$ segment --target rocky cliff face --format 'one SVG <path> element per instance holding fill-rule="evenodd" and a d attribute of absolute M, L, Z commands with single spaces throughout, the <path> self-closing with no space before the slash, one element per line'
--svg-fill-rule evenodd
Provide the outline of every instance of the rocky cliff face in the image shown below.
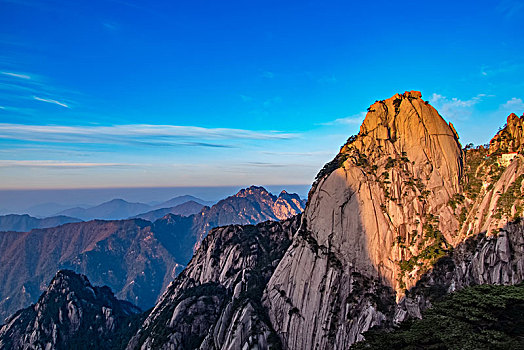
<path fill-rule="evenodd" d="M 274 332 L 260 301 L 263 289 L 267 283 L 273 271 L 291 242 L 292 236 L 298 227 L 299 216 L 280 222 L 266 222 L 253 226 L 240 226 L 236 225 L 216 228 L 204 239 L 199 249 L 188 266 L 169 287 L 135 336 L 128 345 L 128 349 L 211 349 L 280 348 L 280 341 Z"/>
<path fill-rule="evenodd" d="M 312 188 L 302 224 L 293 244 L 274 273 L 265 291 L 264 302 L 276 331 L 287 336 L 283 341 L 286 348 L 294 349 L 311 348 L 343 348 L 357 340 L 361 331 L 384 321 L 397 295 L 401 295 L 406 287 L 412 286 L 416 280 L 439 256 L 443 256 L 459 223 L 446 203 L 460 190 L 463 156 L 456 131 L 439 116 L 436 110 L 421 99 L 420 92 L 406 92 L 371 106 L 358 135 L 349 139 L 333 162 L 323 169 Z M 401 275 L 401 264 L 414 256 L 421 256 L 420 263 L 407 275 Z M 378 300 L 365 296 L 375 294 Z M 299 312 L 289 313 L 294 307 Z M 304 335 L 303 329 L 310 330 Z"/>
<path fill-rule="evenodd" d="M 265 188 L 257 186 L 252 186 L 241 190 L 236 194 L 220 201 L 210 208 L 206 208 L 200 213 L 195 215 L 193 230 L 201 241 L 212 228 L 225 225 L 236 224 L 244 225 L 249 224 L 256 224 L 268 220 L 283 220 L 301 213 L 304 209 L 305 203 L 295 194 L 290 194 L 283 190 L 278 197 L 268 192 Z"/>
<path fill-rule="evenodd" d="M 432 270 L 425 274 L 397 305 L 392 321 L 397 324 L 409 318 L 420 318 L 422 311 L 430 307 L 432 303 L 439 300 L 447 294 L 465 287 L 483 284 L 518 284 L 524 280 L 524 221 L 520 220 L 506 225 L 495 235 L 480 234 L 469 238 L 457 245 L 451 254 L 439 260 Z"/>
<path fill-rule="evenodd" d="M 373 326 L 388 326 L 408 315 L 419 316 L 419 310 L 402 313 L 396 303 L 413 304 L 409 300 L 418 300 L 419 309 L 429 306 L 428 298 L 405 297 L 405 290 L 414 286 L 442 258 L 449 254 L 468 237 L 487 232 L 488 237 L 467 254 L 457 255 L 460 249 L 453 253 L 455 277 L 432 284 L 432 288 L 443 288 L 448 291 L 473 283 L 514 283 L 522 280 L 521 253 L 500 257 L 500 249 L 510 252 L 510 246 L 519 251 L 519 229 L 507 223 L 522 216 L 524 158 L 517 154 L 507 167 L 497 165 L 502 156 L 499 152 L 486 157 L 481 149 L 462 151 L 456 131 L 416 92 L 407 92 L 371 105 L 358 135 L 349 139 L 335 159 L 322 170 L 312 188 L 299 231 L 265 289 L 263 300 L 273 326 L 286 349 L 326 348 L 343 349 L 362 338 L 362 333 Z M 521 135 L 515 118 L 510 116 L 507 127 L 498 134 L 506 136 L 505 142 L 513 151 L 523 143 L 513 139 Z M 507 226 L 509 231 L 494 242 L 491 237 Z M 464 261 L 469 256 L 472 263 Z"/>
<path fill-rule="evenodd" d="M 25 309 L 21 310 L 7 320 L 6 324 L 0 328 L 0 348 L 5 349 L 81 349 L 93 348 L 114 349 L 120 348 L 128 339 L 138 325 L 136 321 L 140 321 L 140 309 L 127 302 L 116 299 L 108 287 L 93 287 L 89 282 L 86 277 L 67 270 L 58 272 L 51 282 L 46 291 L 42 294 L 37 303 Z"/>
<path fill-rule="evenodd" d="M 516 152 L 522 153 L 524 150 L 524 114 L 519 118 L 516 114 L 512 113 L 508 116 L 506 126 L 501 130 L 500 130 L 490 142 L 489 150 L 491 154 L 500 151 L 501 153 Z"/>

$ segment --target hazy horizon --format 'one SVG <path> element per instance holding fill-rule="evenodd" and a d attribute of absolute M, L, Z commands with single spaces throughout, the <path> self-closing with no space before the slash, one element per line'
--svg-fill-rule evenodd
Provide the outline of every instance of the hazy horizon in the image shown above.
<path fill-rule="evenodd" d="M 129 202 L 138 202 L 143 203 L 162 202 L 178 196 L 191 195 L 206 201 L 214 202 L 235 194 L 241 189 L 249 186 L 211 186 L 207 187 L 146 187 L 124 188 L 56 189 L 36 189 L 26 190 L 20 189 L 0 190 L 0 215 L 13 214 L 28 214 L 34 216 L 48 216 L 29 213 L 31 209 L 46 204 L 57 204 L 62 206 L 66 209 L 78 206 L 94 206 L 113 199 L 123 199 Z M 292 193 L 296 193 L 302 198 L 306 198 L 311 185 L 262 185 L 252 184 L 263 187 L 277 196 L 282 190 Z"/>
<path fill-rule="evenodd" d="M 87 2 L 69 1 L 0 0 L 0 186 L 6 189 L 46 188 L 186 186 L 234 186 L 253 183 L 311 183 L 321 167 L 332 159 L 350 135 L 356 134 L 370 104 L 408 90 L 416 90 L 439 111 L 445 120 L 453 123 L 463 143 L 486 144 L 511 113 L 524 113 L 524 43 L 520 21 L 524 13 L 521 1 L 506 0 L 485 2 L 397 2 L 298 1 L 152 2 L 95 0 Z"/>

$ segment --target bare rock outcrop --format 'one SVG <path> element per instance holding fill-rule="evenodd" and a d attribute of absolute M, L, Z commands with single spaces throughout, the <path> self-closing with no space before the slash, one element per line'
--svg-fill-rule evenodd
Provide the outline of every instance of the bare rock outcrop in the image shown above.
<path fill-rule="evenodd" d="M 93 287 L 84 275 L 80 275 L 68 270 L 61 270 L 55 276 L 36 304 L 21 310 L 6 320 L 6 324 L 0 328 L 0 349 L 27 349 L 44 350 L 82 348 L 96 348 L 111 349 L 120 347 L 120 342 L 130 338 L 140 323 L 134 320 L 141 320 L 140 309 L 125 301 L 117 300 L 108 287 Z"/>
<path fill-rule="evenodd" d="M 507 125 L 492 142 L 489 151 L 483 148 L 462 150 L 454 126 L 446 123 L 434 108 L 421 99 L 421 93 L 412 91 L 373 104 L 369 109 L 358 135 L 351 137 L 336 157 L 321 170 L 312 188 L 299 230 L 264 291 L 263 304 L 267 309 L 273 328 L 280 335 L 284 349 L 344 349 L 363 338 L 362 333 L 373 326 L 388 327 L 395 322 L 408 317 L 420 317 L 420 311 L 431 304 L 431 298 L 421 298 L 412 289 L 421 278 L 426 278 L 440 259 L 455 259 L 449 273 L 427 288 L 442 288 L 447 292 L 475 283 L 515 283 L 522 280 L 522 257 L 519 252 L 519 230 L 508 224 L 522 216 L 524 192 L 524 163 L 521 155 L 515 154 L 508 163 L 501 152 L 519 150 L 522 144 L 521 119 L 511 115 Z M 468 254 L 459 254 L 464 241 L 479 234 L 486 235 Z M 491 147 L 502 149 L 491 154 Z M 518 269 L 511 273 L 508 266 Z M 504 227 L 510 227 L 506 235 Z"/>
<path fill-rule="evenodd" d="M 463 154 L 455 130 L 442 119 L 436 110 L 421 99 L 420 93 L 411 91 L 374 104 L 370 108 L 358 135 L 349 139 L 333 162 L 325 167 L 311 190 L 301 226 L 292 246 L 286 253 L 267 286 L 264 296 L 264 302 L 276 332 L 287 335 L 283 338 L 285 348 L 294 349 L 319 348 L 343 348 L 360 339 L 362 331 L 388 320 L 395 301 L 437 257 L 426 253 L 430 249 L 443 256 L 454 231 L 458 229 L 458 222 L 446 204 L 460 189 Z M 402 276 L 402 263 L 419 254 L 427 254 L 409 275 Z M 369 294 L 378 295 L 377 299 L 365 301 Z M 353 309 L 352 297 L 361 306 Z M 361 280 L 355 280 L 354 274 L 359 274 Z M 429 226 L 431 233 L 423 232 Z"/>
<path fill-rule="evenodd" d="M 500 151 L 502 153 L 518 152 L 523 153 L 524 151 L 524 114 L 519 118 L 516 114 L 512 113 L 508 116 L 506 126 L 498 132 L 490 142 L 490 146 L 489 148 L 490 154 Z"/>
<path fill-rule="evenodd" d="M 409 318 L 420 318 L 422 312 L 447 294 L 466 287 L 482 284 L 501 284 L 505 285 L 521 283 L 524 279 L 524 221 L 521 220 L 509 223 L 495 235 L 487 235 L 483 233 L 469 238 L 458 245 L 450 255 L 439 260 L 432 270 L 425 274 L 397 305 L 394 317 L 394 323 L 399 323 Z"/>
<path fill-rule="evenodd" d="M 187 267 L 170 285 L 140 329 L 128 344 L 128 349 L 245 349 L 266 349 L 271 346 L 277 350 L 280 346 L 279 339 L 274 332 L 260 301 L 262 292 L 272 273 L 291 242 L 293 233 L 297 231 L 300 215 L 287 220 L 278 222 L 269 221 L 254 226 L 248 225 L 244 226 L 234 225 L 216 228 L 203 240 L 200 247 Z"/>

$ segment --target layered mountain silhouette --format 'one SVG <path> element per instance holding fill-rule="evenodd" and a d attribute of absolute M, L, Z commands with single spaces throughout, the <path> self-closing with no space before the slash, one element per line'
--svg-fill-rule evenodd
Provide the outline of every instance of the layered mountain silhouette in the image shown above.
<path fill-rule="evenodd" d="M 115 220 L 127 218 L 146 211 L 150 209 L 149 205 L 142 203 L 131 203 L 121 199 L 115 199 L 93 207 L 87 208 L 76 207 L 59 212 L 58 214 L 62 215 L 78 217 L 84 220 L 99 219 Z"/>
<path fill-rule="evenodd" d="M 113 220 L 117 220 L 131 218 L 138 218 L 144 216 L 148 216 L 154 220 L 163 217 L 158 214 L 164 210 L 164 214 L 171 213 L 178 215 L 190 215 L 197 212 L 195 203 L 200 204 L 200 209 L 204 206 L 214 204 L 211 202 L 205 201 L 196 197 L 187 195 L 171 198 L 173 199 L 153 205 L 137 202 L 133 203 L 122 199 L 115 199 L 90 207 L 76 207 L 60 211 L 55 215 L 69 216 L 82 219 L 86 221 L 94 219 Z M 146 215 L 155 210 L 160 210 L 152 214 Z M 186 205 L 181 207 L 184 203 Z"/>
<path fill-rule="evenodd" d="M 274 196 L 261 187 L 251 187 L 212 206 L 203 208 L 199 213 L 187 216 L 168 214 L 152 222 L 141 219 L 103 221 L 99 220 L 68 224 L 52 228 L 38 229 L 23 233 L 15 232 L 0 233 L 0 319 L 3 319 L 17 310 L 35 301 L 58 269 L 70 269 L 88 276 L 93 283 L 110 287 L 120 299 L 129 301 L 143 309 L 151 308 L 167 286 L 189 261 L 195 248 L 211 228 L 232 223 L 253 224 L 270 219 L 286 218 L 285 214 L 292 216 L 302 211 L 303 207 L 294 202 L 299 196 L 287 195 L 290 200 Z M 198 205 L 189 203 L 189 209 Z"/>
<path fill-rule="evenodd" d="M 200 212 L 205 206 L 192 200 L 172 207 L 163 208 L 150 211 L 133 216 L 132 218 L 139 218 L 144 219 L 150 221 L 154 221 L 168 214 L 171 214 L 183 216 L 189 216 Z"/>
<path fill-rule="evenodd" d="M 26 214 L 23 215 L 13 214 L 6 215 L 0 216 L 0 231 L 7 231 L 26 232 L 38 228 L 44 228 L 55 227 L 63 224 L 77 222 L 83 221 L 76 218 L 65 216 L 58 216 L 43 218 L 41 219 L 30 216 Z"/>

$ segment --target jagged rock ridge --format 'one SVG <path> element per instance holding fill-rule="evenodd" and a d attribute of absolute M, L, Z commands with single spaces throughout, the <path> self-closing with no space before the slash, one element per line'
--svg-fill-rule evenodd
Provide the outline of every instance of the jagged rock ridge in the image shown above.
<path fill-rule="evenodd" d="M 298 227 L 300 216 L 279 222 L 266 222 L 253 226 L 240 226 L 236 225 L 216 228 L 206 237 L 188 266 L 168 288 L 139 331 L 129 343 L 128 349 L 196 349 L 240 349 L 258 347 L 259 349 L 280 348 L 281 344 L 273 330 L 261 305 L 261 297 L 263 289 L 280 259 L 291 242 L 292 236 Z"/>
<path fill-rule="evenodd" d="M 87 349 L 91 348 L 106 349 L 117 349 L 122 347 L 122 343 L 126 343 L 138 325 L 141 318 L 139 314 L 141 310 L 127 302 L 116 299 L 108 287 L 93 287 L 89 282 L 86 276 L 76 274 L 72 271 L 62 270 L 57 273 L 46 290 L 35 304 L 18 312 L 7 320 L 6 324 L 0 328 L 0 349 Z"/>
<path fill-rule="evenodd" d="M 195 215 L 194 230 L 200 241 L 206 236 L 210 229 L 221 226 L 233 224 L 238 224 L 243 225 L 250 224 L 254 224 L 268 220 L 281 220 L 289 218 L 300 213 L 304 210 L 305 204 L 297 194 L 290 194 L 285 191 L 281 192 L 278 197 L 268 192 L 265 188 L 258 186 L 251 186 L 241 190 L 236 194 L 220 201 L 210 208 L 204 208 L 201 213 Z"/>

